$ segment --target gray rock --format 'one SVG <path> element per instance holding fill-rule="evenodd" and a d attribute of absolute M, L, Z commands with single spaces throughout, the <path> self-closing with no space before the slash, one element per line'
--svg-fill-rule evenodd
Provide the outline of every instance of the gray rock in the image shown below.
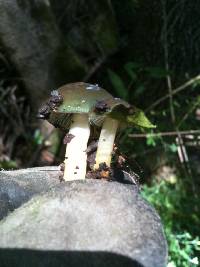
<path fill-rule="evenodd" d="M 49 184 L 49 191 L 35 195 L 32 199 L 11 213 L 0 222 L 0 258 L 1 266 L 74 266 L 132 266 L 155 267 L 162 267 L 166 265 L 167 249 L 165 238 L 160 220 L 154 209 L 145 201 L 139 196 L 137 185 L 126 185 L 115 182 L 109 182 L 94 180 L 87 180 L 85 181 L 64 182 L 57 185 Z M 34 175 L 40 176 L 41 171 L 36 171 Z M 45 181 L 46 174 L 47 170 L 43 176 Z"/>
<path fill-rule="evenodd" d="M 40 167 L 36 168 L 32 168 L 13 171 L 1 171 L 0 174 L 0 221 L 4 217 L 11 211 L 17 208 L 37 194 L 47 191 L 55 185 L 60 183 L 58 178 L 61 173 L 59 172 L 58 167 Z"/>

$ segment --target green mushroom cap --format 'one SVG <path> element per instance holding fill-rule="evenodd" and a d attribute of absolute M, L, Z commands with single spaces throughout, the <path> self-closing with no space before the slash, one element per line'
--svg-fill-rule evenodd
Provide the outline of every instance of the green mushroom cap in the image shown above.
<path fill-rule="evenodd" d="M 57 95 L 61 97 L 62 101 L 54 108 L 52 108 L 48 121 L 55 126 L 65 130 L 69 129 L 71 121 L 71 115 L 77 113 L 88 113 L 89 123 L 94 126 L 101 127 L 106 117 L 110 117 L 119 121 L 121 125 L 126 126 L 136 126 L 150 128 L 154 128 L 156 127 L 152 124 L 141 110 L 131 105 L 125 101 L 119 98 L 115 98 L 105 90 L 97 85 L 82 82 L 78 82 L 65 85 L 52 92 L 52 96 Z"/>
<path fill-rule="evenodd" d="M 58 91 L 62 96 L 63 98 L 63 102 L 58 108 L 57 112 L 66 113 L 89 113 L 91 110 L 95 105 L 97 101 L 99 101 L 107 99 L 111 99 L 113 98 L 111 94 L 110 94 L 105 90 L 98 86 L 97 84 L 95 85 L 87 83 L 80 82 L 78 83 L 74 83 L 65 85 L 59 88 Z"/>

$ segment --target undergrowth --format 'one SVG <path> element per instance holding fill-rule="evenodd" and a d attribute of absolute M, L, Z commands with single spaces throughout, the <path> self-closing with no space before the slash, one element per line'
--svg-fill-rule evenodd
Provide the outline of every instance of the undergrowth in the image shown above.
<path fill-rule="evenodd" d="M 168 245 L 169 254 L 168 263 L 167 267 L 190 267 L 199 266 L 200 262 L 200 231 L 199 233 L 200 225 L 199 211 L 200 209 L 200 197 L 194 197 L 194 193 L 188 192 L 190 189 L 188 181 L 184 179 L 177 178 L 175 183 L 173 183 L 163 180 L 159 183 L 154 180 L 151 186 L 145 185 L 142 188 L 142 193 L 143 197 L 149 201 L 156 209 L 160 215 L 161 219 L 163 223 Z"/>

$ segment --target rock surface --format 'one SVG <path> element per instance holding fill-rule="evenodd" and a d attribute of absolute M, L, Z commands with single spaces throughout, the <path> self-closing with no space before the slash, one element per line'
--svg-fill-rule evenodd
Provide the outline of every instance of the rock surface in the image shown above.
<path fill-rule="evenodd" d="M 58 178 L 60 174 L 58 167 L 40 167 L 36 168 L 23 169 L 16 171 L 1 171 L 0 174 L 0 221 L 4 217 L 11 211 L 17 208 L 27 201 L 35 195 L 47 191 L 57 184 L 60 183 Z"/>
<path fill-rule="evenodd" d="M 24 169 L 21 180 L 30 180 L 40 181 L 39 190 L 37 191 L 35 186 L 29 195 L 29 201 L 11 213 L 0 222 L 0 258 L 1 266 L 105 266 L 132 266 L 155 267 L 162 267 L 166 265 L 167 250 L 165 238 L 160 220 L 154 209 L 145 201 L 139 196 L 137 185 L 126 185 L 115 182 L 109 182 L 94 180 L 79 181 L 58 183 L 55 176 L 58 171 L 46 171 L 41 176 L 41 169 L 34 172 L 29 169 L 28 174 Z M 13 184 L 17 180 L 17 170 L 13 176 Z M 2 172 L 0 179 L 8 173 Z M 7 176 L 11 179 L 10 172 Z M 28 189 L 25 186 L 24 193 Z"/>

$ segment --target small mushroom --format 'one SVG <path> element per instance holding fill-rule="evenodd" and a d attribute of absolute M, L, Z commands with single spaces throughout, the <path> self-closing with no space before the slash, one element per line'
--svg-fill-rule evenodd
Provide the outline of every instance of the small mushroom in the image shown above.
<path fill-rule="evenodd" d="M 67 144 L 64 163 L 65 165 L 64 175 L 63 179 L 67 181 L 81 179 L 85 179 L 87 168 L 87 151 L 88 141 L 91 136 L 91 126 L 97 129 L 100 133 L 94 167 L 94 171 L 98 169 L 103 164 L 109 168 L 110 166 L 114 142 L 117 130 L 125 126 L 137 126 L 150 128 L 154 127 L 146 117 L 142 111 L 132 106 L 123 100 L 115 98 L 105 90 L 96 85 L 81 82 L 64 85 L 57 90 L 53 91 L 49 100 L 44 107 L 39 110 L 38 118 L 47 119 L 52 124 L 68 133 L 68 136 L 73 136 Z"/>
<path fill-rule="evenodd" d="M 64 164 L 65 164 L 64 176 L 63 179 L 68 181 L 71 180 L 81 179 L 85 179 L 87 164 L 87 148 L 88 140 L 90 136 L 90 124 L 101 125 L 101 121 L 103 118 L 98 119 L 98 115 L 90 118 L 90 112 L 93 108 L 97 102 L 102 100 L 112 98 L 110 94 L 103 89 L 96 85 L 85 83 L 79 82 L 81 83 L 74 83 L 65 85 L 56 90 L 51 93 L 51 97 L 47 103 L 39 111 L 38 118 L 46 119 L 52 124 L 56 127 L 68 132 L 68 136 L 73 136 L 68 144 L 67 142 Z"/>
<path fill-rule="evenodd" d="M 102 127 L 99 139 L 98 144 L 95 162 L 94 169 L 98 169 L 101 163 L 105 163 L 109 168 L 111 163 L 112 154 L 115 138 L 117 132 L 120 128 L 129 127 L 133 127 L 137 126 L 147 128 L 155 128 L 156 126 L 151 123 L 147 118 L 143 112 L 143 111 L 131 105 L 125 101 L 118 98 L 112 98 L 107 100 L 107 104 L 109 108 L 102 116 L 104 117 L 104 121 Z"/>

